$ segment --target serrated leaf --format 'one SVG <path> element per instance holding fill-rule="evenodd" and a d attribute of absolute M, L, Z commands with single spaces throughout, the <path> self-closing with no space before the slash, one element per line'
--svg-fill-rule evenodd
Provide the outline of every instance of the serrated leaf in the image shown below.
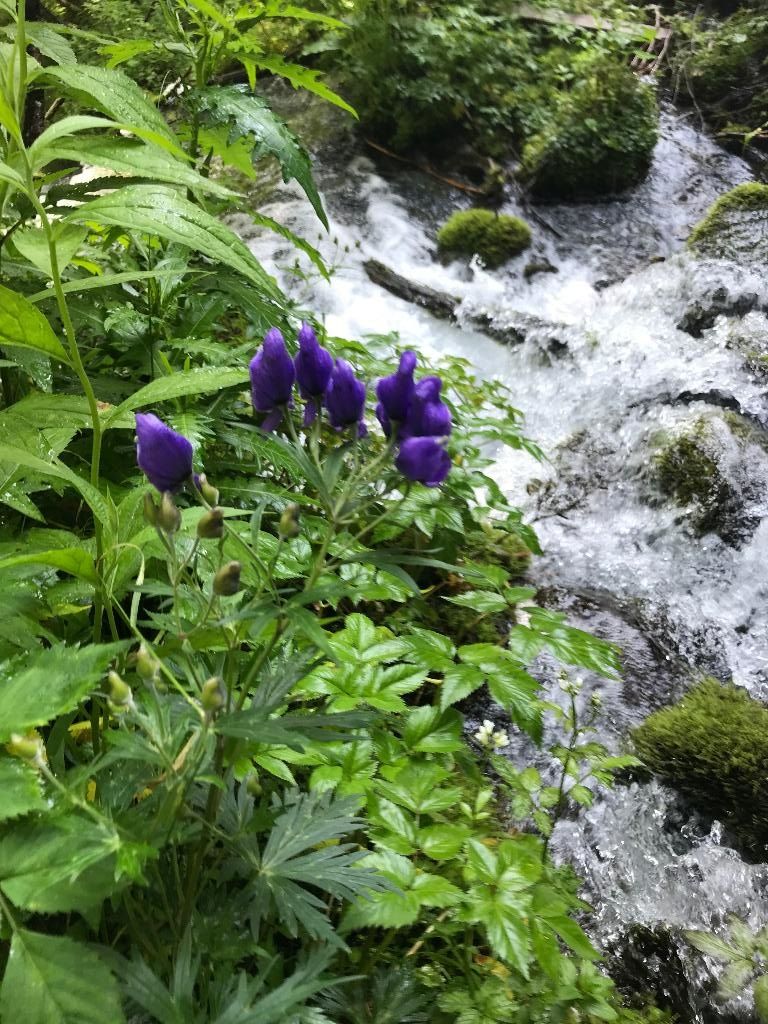
<path fill-rule="evenodd" d="M 38 564 L 50 567 L 67 573 L 95 586 L 100 582 L 92 555 L 80 547 L 37 552 L 0 559 L 0 572 L 16 566 L 28 564 Z"/>
<path fill-rule="evenodd" d="M 129 175 L 177 185 L 212 194 L 222 198 L 235 198 L 236 194 L 211 178 L 205 178 L 186 162 L 179 160 L 160 147 L 129 139 L 100 136 L 79 136 L 75 142 L 65 139 L 49 147 L 51 158 L 69 160 L 81 164 L 110 169 L 120 175 Z"/>
<path fill-rule="evenodd" d="M 253 140 L 252 159 L 258 159 L 266 155 L 274 156 L 280 164 L 285 182 L 295 179 L 302 188 L 324 226 L 328 229 L 328 221 L 313 178 L 310 157 L 290 130 L 275 114 L 262 98 L 237 87 L 218 87 L 196 91 L 192 101 L 205 119 L 215 124 L 227 123 L 229 130 L 229 141 L 230 145 L 240 138 L 246 137 Z"/>
<path fill-rule="evenodd" d="M 152 132 L 163 138 L 175 148 L 179 149 L 173 134 L 161 113 L 147 98 L 139 86 L 122 71 L 82 64 L 71 66 L 48 67 L 43 71 L 46 78 L 54 78 L 75 94 L 87 97 L 91 105 L 122 124 L 133 125 Z"/>
<path fill-rule="evenodd" d="M 54 333 L 47 320 L 40 311 L 22 296 L 0 285 L 0 344 L 29 349 L 63 362 L 69 365 L 69 357 L 63 346 Z"/>
<path fill-rule="evenodd" d="M 4 1021 L 15 1021 L 26 1024 L 123 1024 L 124 1018 L 116 982 L 106 965 L 88 947 L 69 938 L 45 935 L 18 928 L 13 935 L 9 957 L 0 993 L 0 1015 Z"/>
<path fill-rule="evenodd" d="M 441 824 L 434 824 L 418 830 L 417 844 L 424 854 L 434 860 L 449 860 L 457 856 L 469 834 L 469 829 L 463 825 Z"/>
<path fill-rule="evenodd" d="M 68 40 L 52 25 L 41 22 L 27 22 L 25 28 L 27 40 L 44 55 L 60 65 L 70 65 L 77 64 L 77 57 Z"/>
<path fill-rule="evenodd" d="M 697 949 L 706 954 L 728 962 L 742 957 L 739 951 L 723 940 L 708 932 L 695 930 L 690 930 L 685 932 L 686 939 Z"/>
<path fill-rule="evenodd" d="M 490 614 L 502 612 L 508 608 L 508 601 L 500 595 L 493 592 L 475 590 L 452 597 L 443 598 L 453 604 L 470 609 L 480 614 Z"/>
<path fill-rule="evenodd" d="M 357 118 L 357 113 L 346 101 L 322 82 L 320 72 L 300 65 L 286 62 L 281 56 L 267 56 L 262 54 L 250 55 L 246 59 L 256 66 L 286 79 L 296 89 L 304 89 L 339 107 Z"/>
<path fill-rule="evenodd" d="M 161 402 L 180 397 L 216 392 L 226 388 L 245 384 L 248 380 L 248 369 L 200 368 L 156 379 L 138 390 L 134 394 L 112 410 L 104 419 L 104 428 L 116 425 L 116 421 L 127 412 L 146 406 L 153 406 Z"/>
<path fill-rule="evenodd" d="M 4 756 L 0 758 L 0 821 L 5 821 L 35 811 L 43 810 L 45 806 L 37 771 L 30 766 L 15 758 Z"/>
<path fill-rule="evenodd" d="M 65 219 L 80 223 L 93 221 L 163 238 L 196 251 L 216 262 L 230 267 L 240 273 L 275 301 L 282 302 L 283 297 L 274 279 L 269 276 L 239 237 L 217 219 L 196 206 L 171 188 L 158 185 L 138 184 L 127 186 L 114 193 L 102 196 L 74 209 Z"/>
<path fill-rule="evenodd" d="M 469 665 L 453 665 L 444 672 L 443 682 L 440 687 L 440 707 L 444 709 L 468 696 L 482 686 L 485 680 L 485 675 L 479 668 Z"/>
<path fill-rule="evenodd" d="M 76 707 L 81 700 L 95 688 L 113 659 L 122 648 L 121 643 L 80 648 L 68 648 L 61 645 L 0 665 L 0 741 L 7 741 L 13 733 L 24 733 L 33 728 L 44 725 L 53 718 Z"/>

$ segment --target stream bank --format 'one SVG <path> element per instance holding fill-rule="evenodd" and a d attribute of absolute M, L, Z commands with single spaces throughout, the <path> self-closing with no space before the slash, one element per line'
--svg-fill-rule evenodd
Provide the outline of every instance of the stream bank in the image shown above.
<path fill-rule="evenodd" d="M 684 249 L 687 235 L 718 195 L 752 178 L 749 166 L 722 150 L 686 117 L 667 107 L 650 175 L 641 186 L 609 202 L 544 206 L 531 249 L 494 272 L 462 260 L 445 265 L 436 258 L 435 234 L 448 215 L 471 204 L 468 196 L 402 163 L 379 159 L 349 132 L 335 130 L 335 114 L 289 96 L 285 110 L 305 139 L 315 140 L 316 176 L 331 219 L 331 236 L 318 238 L 317 222 L 301 193 L 279 184 L 261 210 L 318 246 L 335 273 L 330 287 L 304 261 L 295 273 L 295 250 L 240 219 L 236 224 L 259 258 L 295 299 L 323 318 L 331 335 L 354 337 L 392 332 L 426 356 L 448 352 L 464 356 L 484 375 L 497 375 L 512 385 L 530 435 L 552 458 L 543 466 L 522 453 L 502 453 L 495 476 L 537 529 L 544 552 L 529 571 L 533 583 L 576 624 L 622 645 L 626 670 L 620 683 L 584 677 L 583 700 L 597 687 L 605 704 L 600 739 L 613 749 L 625 742 L 629 730 L 657 708 L 669 704 L 705 673 L 744 687 L 757 699 L 768 700 L 768 610 L 765 575 L 768 536 L 768 392 L 758 355 L 767 335 L 768 286 L 758 267 L 695 257 Z M 585 879 L 584 895 L 596 909 L 588 925 L 637 985 L 645 985 L 677 1012 L 681 1024 L 753 1020 L 747 999 L 718 1007 L 713 996 L 714 965 L 691 950 L 682 937 L 684 927 L 721 931 L 730 912 L 757 928 L 768 924 L 768 865 L 747 863 L 725 843 L 719 823 L 704 821 L 661 783 L 637 781 L 602 795 L 592 808 L 558 825 L 552 848 Z M 721 446 L 718 467 L 733 499 L 730 522 L 701 525 L 699 504 L 665 493 L 658 476 L 659 452 L 702 421 L 713 425 Z M 405 280 L 459 300 L 454 318 L 441 319 L 372 282 L 365 263 L 374 259 Z M 528 217 L 520 202 L 509 195 L 501 211 Z M 526 276 L 525 267 L 535 260 L 558 271 Z M 477 327 L 488 324 L 509 335 L 504 345 Z"/>

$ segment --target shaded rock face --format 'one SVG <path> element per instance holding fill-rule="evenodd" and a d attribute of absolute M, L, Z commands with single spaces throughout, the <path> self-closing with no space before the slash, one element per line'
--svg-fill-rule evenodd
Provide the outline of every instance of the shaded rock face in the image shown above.
<path fill-rule="evenodd" d="M 713 327 L 718 317 L 737 318 L 743 317 L 758 308 L 760 304 L 759 296 L 754 292 L 732 295 L 726 287 L 721 286 L 696 299 L 687 308 L 677 325 L 679 329 L 697 338 L 701 337 L 705 331 Z"/>
<path fill-rule="evenodd" d="M 715 533 L 728 544 L 737 547 L 751 537 L 763 517 L 768 484 L 765 455 L 766 439 L 735 413 L 704 415 L 686 424 L 671 437 L 661 439 L 651 460 L 651 477 L 663 495 L 683 506 L 693 529 L 700 534 Z"/>

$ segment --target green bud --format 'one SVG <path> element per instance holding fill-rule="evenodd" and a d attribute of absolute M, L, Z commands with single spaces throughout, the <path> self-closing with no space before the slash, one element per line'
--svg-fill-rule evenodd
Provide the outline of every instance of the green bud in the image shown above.
<path fill-rule="evenodd" d="M 222 680 L 218 677 L 212 677 L 203 684 L 201 692 L 201 704 L 207 715 L 212 716 L 223 707 L 226 699 L 226 695 L 223 687 Z"/>
<path fill-rule="evenodd" d="M 138 675 L 147 682 L 155 678 L 159 670 L 159 662 L 146 647 L 143 643 L 136 654 L 136 670 Z"/>
<path fill-rule="evenodd" d="M 213 584 L 213 589 L 214 593 L 220 596 L 232 596 L 240 590 L 241 563 L 236 561 L 231 561 L 220 569 L 214 577 Z"/>
<path fill-rule="evenodd" d="M 204 513 L 197 525 L 197 536 L 201 539 L 220 539 L 224 533 L 224 521 L 222 509 L 215 507 Z"/>
<path fill-rule="evenodd" d="M 133 697 L 131 687 L 122 679 L 118 673 L 113 670 L 108 673 L 107 682 L 108 697 L 111 705 L 116 709 L 123 709 L 129 707 L 133 704 Z"/>
<path fill-rule="evenodd" d="M 12 756 L 17 757 L 28 762 L 39 763 L 44 760 L 44 751 L 42 739 L 36 734 L 28 735 L 24 735 L 13 733 L 9 741 L 6 745 L 7 752 Z"/>
<path fill-rule="evenodd" d="M 154 526 L 157 524 L 158 514 L 158 508 L 151 492 L 147 491 L 144 495 L 143 504 L 143 511 L 144 517 L 149 525 Z"/>
<path fill-rule="evenodd" d="M 197 479 L 198 488 L 205 501 L 212 506 L 217 506 L 219 499 L 219 491 L 213 485 L 209 483 L 205 474 L 200 474 Z"/>
<path fill-rule="evenodd" d="M 246 787 L 247 791 L 251 796 L 258 797 L 263 793 L 263 788 L 257 773 L 253 772 L 248 775 L 246 781 Z"/>
<path fill-rule="evenodd" d="M 290 539 L 298 536 L 300 529 L 299 513 L 300 511 L 298 504 L 292 503 L 286 507 L 279 521 L 278 532 L 279 536 L 283 539 Z"/>
<path fill-rule="evenodd" d="M 160 507 L 157 516 L 157 526 L 166 533 L 170 534 L 178 531 L 181 524 L 181 514 L 174 502 L 172 495 L 168 492 L 164 492 L 162 496 Z"/>

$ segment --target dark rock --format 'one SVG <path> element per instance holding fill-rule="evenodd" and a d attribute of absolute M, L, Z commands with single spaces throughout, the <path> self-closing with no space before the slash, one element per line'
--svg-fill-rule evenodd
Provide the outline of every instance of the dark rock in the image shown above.
<path fill-rule="evenodd" d="M 529 262 L 523 269 L 523 275 L 526 280 L 530 280 L 539 275 L 545 273 L 558 273 L 560 270 L 547 259 Z"/>
<path fill-rule="evenodd" d="M 742 317 L 759 307 L 759 297 L 754 293 L 732 296 L 726 287 L 719 287 L 687 308 L 677 325 L 678 329 L 699 339 L 704 332 L 712 327 L 719 316 L 734 317 Z"/>
<path fill-rule="evenodd" d="M 368 259 L 363 265 L 370 280 L 400 298 L 426 309 L 439 319 L 455 319 L 455 311 L 461 300 L 457 297 L 411 281 L 375 259 Z"/>

